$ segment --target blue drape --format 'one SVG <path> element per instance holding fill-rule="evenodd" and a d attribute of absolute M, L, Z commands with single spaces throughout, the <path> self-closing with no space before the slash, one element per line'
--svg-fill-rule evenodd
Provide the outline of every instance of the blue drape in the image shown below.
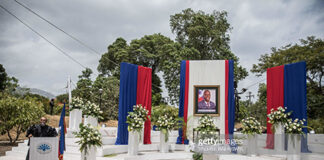
<path fill-rule="evenodd" d="M 182 61 L 181 61 L 180 78 L 180 89 L 179 106 L 179 114 L 178 112 L 179 117 L 183 117 L 184 115 L 184 105 L 185 89 L 185 82 L 186 74 L 185 76 L 186 72 L 186 61 L 184 60 Z M 181 128 L 179 128 L 179 136 L 178 136 L 176 144 L 182 144 L 183 129 Z"/>
<path fill-rule="evenodd" d="M 307 103 L 306 92 L 307 94 L 306 85 L 306 62 L 302 61 L 304 62 L 301 62 L 290 64 L 284 66 L 284 106 L 287 107 L 287 112 L 293 111 L 291 117 L 293 120 L 297 118 L 300 119 L 306 119 L 305 126 L 307 126 Z M 301 140 L 302 145 L 301 146 L 301 151 L 304 152 L 309 152 L 307 144 L 307 136 L 305 139 L 304 136 Z M 303 131 L 306 135 L 307 133 L 307 128 L 304 128 Z"/>
<path fill-rule="evenodd" d="M 138 66 L 136 65 L 126 63 L 122 62 L 121 64 L 120 71 L 120 80 L 119 101 L 119 105 L 118 122 L 118 126 L 117 139 L 115 143 L 116 145 L 127 144 L 128 144 L 128 132 L 126 120 L 128 113 L 129 112 L 133 110 L 133 105 L 136 105 L 137 82 L 137 73 Z"/>
<path fill-rule="evenodd" d="M 235 112 L 235 107 L 234 90 L 234 64 L 233 60 L 228 60 L 228 81 L 228 123 L 229 137 L 231 141 L 234 137 L 233 133 L 234 133 Z M 234 141 L 234 143 L 230 143 L 231 149 L 232 149 L 232 153 L 237 153 L 237 145 Z"/>

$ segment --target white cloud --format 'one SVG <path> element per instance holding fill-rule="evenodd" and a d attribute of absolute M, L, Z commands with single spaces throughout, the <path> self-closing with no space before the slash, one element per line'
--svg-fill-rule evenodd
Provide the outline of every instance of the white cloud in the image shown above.
<path fill-rule="evenodd" d="M 209 14 L 214 10 L 226 10 L 228 14 L 228 19 L 233 29 L 230 34 L 231 38 L 230 48 L 240 59 L 240 63 L 249 70 L 256 63 L 261 54 L 269 53 L 271 47 L 279 47 L 291 43 L 296 43 L 300 39 L 310 35 L 314 35 L 320 38 L 324 37 L 323 29 L 324 23 L 323 1 L 311 0 L 307 1 L 301 0 L 294 1 L 288 0 L 278 1 L 269 1 L 265 0 L 255 1 L 250 0 L 246 1 L 226 0 L 217 1 L 211 0 L 157 0 L 153 1 L 147 0 L 141 0 L 137 1 L 127 0 L 116 1 L 110 0 L 80 1 L 76 0 L 67 1 L 59 0 L 53 1 L 19 0 L 23 3 L 67 32 L 83 41 L 88 45 L 102 53 L 107 52 L 107 46 L 120 36 L 129 41 L 149 34 L 158 33 L 174 38 L 170 30 L 169 21 L 170 16 L 190 7 L 196 11 L 201 10 Z M 0 8 L 0 63 L 4 65 L 9 75 L 17 77 L 23 86 L 39 88 L 56 94 L 65 93 L 66 77 L 70 75 L 75 83 L 81 73 L 82 68 L 62 54 L 57 50 Z M 96 72 L 96 68 L 100 57 L 83 47 L 18 5 L 13 1 L 5 0 L 0 3 L 73 57 Z M 239 88 L 246 87 L 266 77 L 258 78 L 252 74 L 239 84 Z M 258 84 L 249 88 L 256 94 Z"/>

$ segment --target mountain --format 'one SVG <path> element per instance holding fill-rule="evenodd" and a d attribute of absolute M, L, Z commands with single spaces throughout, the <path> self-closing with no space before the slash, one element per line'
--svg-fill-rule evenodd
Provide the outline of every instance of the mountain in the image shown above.
<path fill-rule="evenodd" d="M 45 97 L 49 99 L 54 98 L 55 98 L 55 94 L 54 96 L 53 94 L 43 90 L 35 88 L 27 88 L 17 87 L 16 91 L 15 92 L 19 94 L 26 94 L 28 92 L 33 94 L 37 94 Z"/>

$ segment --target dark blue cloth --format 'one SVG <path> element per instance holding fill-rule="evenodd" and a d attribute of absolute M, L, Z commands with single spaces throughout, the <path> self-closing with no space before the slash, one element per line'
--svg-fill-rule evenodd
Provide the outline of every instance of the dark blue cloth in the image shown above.
<path fill-rule="evenodd" d="M 120 80 L 119 101 L 119 105 L 118 122 L 118 126 L 117 139 L 115 143 L 117 145 L 128 144 L 128 126 L 126 122 L 127 118 L 128 112 L 131 112 L 133 110 L 133 106 L 136 105 L 137 83 L 138 66 L 133 64 L 129 64 L 124 62 L 121 63 L 120 74 Z"/>
<path fill-rule="evenodd" d="M 183 117 L 184 115 L 184 106 L 185 90 L 186 73 L 186 60 L 182 60 L 181 62 L 180 79 L 180 89 L 179 106 L 179 111 L 178 113 L 179 117 Z M 179 128 L 179 137 L 178 135 L 177 140 L 176 144 L 182 144 L 183 128 Z"/>
<path fill-rule="evenodd" d="M 293 120 L 297 118 L 300 120 L 301 119 L 305 119 L 306 121 L 303 125 L 307 126 L 307 99 L 306 95 L 307 91 L 306 87 L 306 62 L 302 61 L 304 62 L 301 62 L 290 64 L 284 66 L 284 106 L 287 107 L 287 112 L 293 111 L 292 112 L 291 116 L 292 120 Z M 301 151 L 304 152 L 309 152 L 307 144 L 307 136 L 306 138 L 302 137 L 301 142 L 302 143 L 301 147 Z M 303 128 L 303 132 L 307 135 L 307 128 Z"/>
<path fill-rule="evenodd" d="M 60 131 L 59 149 L 60 155 L 62 155 L 64 153 L 65 147 L 65 122 L 64 123 L 65 119 L 65 102 L 62 110 L 60 119 L 59 123 Z"/>
<path fill-rule="evenodd" d="M 231 141 L 232 141 L 234 137 L 233 136 L 234 129 L 235 115 L 235 107 L 234 90 L 234 61 L 232 60 L 228 60 L 228 81 L 228 123 L 229 137 Z M 232 152 L 233 153 L 237 153 L 237 145 L 233 140 L 233 143 L 230 143 L 231 148 Z"/>

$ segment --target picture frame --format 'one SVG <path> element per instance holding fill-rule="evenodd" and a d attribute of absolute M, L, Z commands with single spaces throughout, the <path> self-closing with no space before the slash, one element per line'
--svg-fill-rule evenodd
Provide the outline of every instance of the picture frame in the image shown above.
<path fill-rule="evenodd" d="M 219 110 L 220 112 L 220 86 L 218 85 L 194 85 L 194 116 L 203 116 L 201 115 L 207 114 L 211 116 L 220 116 Z"/>

